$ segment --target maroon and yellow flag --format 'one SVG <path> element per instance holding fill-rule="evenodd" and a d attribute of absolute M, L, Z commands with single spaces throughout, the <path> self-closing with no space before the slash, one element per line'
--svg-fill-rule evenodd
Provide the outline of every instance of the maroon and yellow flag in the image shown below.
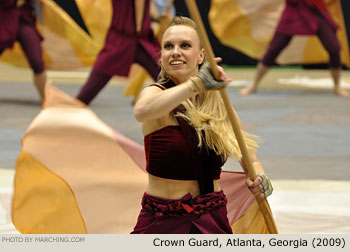
<path fill-rule="evenodd" d="M 97 1 L 91 0 L 76 0 L 75 2 L 78 10 L 88 31 L 88 33 L 81 27 L 76 22 L 68 13 L 52 0 L 40 0 L 40 13 L 37 13 L 37 27 L 44 38 L 42 43 L 43 55 L 46 69 L 53 70 L 72 70 L 84 67 L 92 66 L 99 52 L 102 48 L 109 28 L 112 16 L 112 6 L 110 0 L 101 0 Z M 0 61 L 9 64 L 20 67 L 30 67 L 21 48 L 19 42 L 15 42 L 13 50 L 5 50 L 1 56 Z M 129 74 L 130 79 L 141 83 L 136 91 L 130 88 L 124 92 L 128 95 L 134 94 L 139 92 L 144 81 L 150 77 L 145 71 L 141 71 L 142 67 L 137 64 L 133 64 Z M 117 76 L 121 81 L 128 82 L 128 78 Z M 135 76 L 141 80 L 134 79 Z"/>
<path fill-rule="evenodd" d="M 257 1 L 237 0 L 212 0 L 209 15 L 209 19 L 211 27 L 214 33 L 221 42 L 226 45 L 240 51 L 253 58 L 260 59 L 266 50 L 277 26 L 280 17 L 284 9 L 285 4 L 285 0 L 261 0 Z M 295 64 L 328 63 L 329 59 L 328 54 L 316 36 L 294 36 L 290 44 L 282 52 L 277 59 L 277 63 L 282 64 Z M 341 60 L 343 64 L 349 67 L 350 65 L 348 41 L 341 6 L 339 0 L 334 1 L 326 1 L 328 10 L 334 20 L 341 27 L 337 32 L 337 36 L 341 46 Z"/>
<path fill-rule="evenodd" d="M 74 69 L 93 65 L 96 56 L 103 45 L 105 36 L 109 26 L 112 14 L 112 7 L 109 0 L 101 0 L 97 1 L 89 0 L 77 0 L 76 3 L 83 18 L 86 26 L 90 34 L 86 33 L 72 18 L 70 15 L 52 0 L 40 0 L 41 4 L 40 13 L 37 13 L 37 20 L 41 21 L 37 23 L 37 27 L 44 38 L 42 44 L 44 61 L 47 69 L 54 69 L 58 70 L 63 69 Z M 13 50 L 5 50 L 0 59 L 3 62 L 22 67 L 29 67 L 19 43 L 15 42 Z"/>
<path fill-rule="evenodd" d="M 26 131 L 22 139 L 22 151 L 18 158 L 16 169 L 14 185 L 14 193 L 12 205 L 12 220 L 16 228 L 22 233 L 130 233 L 136 223 L 138 214 L 141 208 L 141 199 L 147 184 L 147 176 L 145 172 L 145 156 L 142 146 L 121 135 L 103 122 L 83 103 L 57 89 L 49 84 L 46 90 L 46 98 L 43 110 L 39 114 L 32 122 Z M 267 229 L 262 215 L 253 196 L 245 184 L 246 177 L 244 173 L 230 172 L 223 172 L 221 178 L 222 187 L 228 198 L 228 217 L 235 233 L 266 233 Z"/>

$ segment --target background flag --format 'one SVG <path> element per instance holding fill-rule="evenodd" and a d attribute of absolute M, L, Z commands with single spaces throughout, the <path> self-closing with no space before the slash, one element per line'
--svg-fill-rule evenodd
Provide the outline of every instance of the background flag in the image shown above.
<path fill-rule="evenodd" d="M 213 31 L 216 36 L 223 44 L 238 50 L 255 59 L 260 59 L 266 50 L 277 26 L 280 17 L 284 9 L 285 4 L 285 0 L 261 0 L 257 1 L 237 0 L 212 0 L 209 15 L 209 21 Z M 316 36 L 294 36 L 291 42 L 277 59 L 277 63 L 282 64 L 309 64 L 328 63 L 329 59 L 328 54 Z M 339 0 L 334 1 L 327 1 L 327 8 L 332 17 L 341 28 L 337 31 L 337 36 L 341 46 L 341 60 L 344 65 L 350 67 L 349 49 L 343 15 Z"/>
<path fill-rule="evenodd" d="M 41 0 L 40 7 L 36 6 L 37 21 L 37 27 L 45 39 L 42 43 L 44 60 L 47 69 L 72 69 L 90 66 L 94 63 L 95 58 L 103 45 L 105 35 L 107 31 L 112 14 L 111 5 L 109 0 L 99 0 L 99 8 L 90 8 L 96 4 L 93 0 L 76 1 L 78 6 L 77 10 L 79 14 L 86 18 L 83 22 L 84 26 L 79 25 L 74 18 L 54 1 L 50 0 Z M 16 66 L 27 67 L 29 66 L 18 42 L 16 42 L 12 50 L 5 50 L 0 59 L 1 61 L 12 64 Z"/>

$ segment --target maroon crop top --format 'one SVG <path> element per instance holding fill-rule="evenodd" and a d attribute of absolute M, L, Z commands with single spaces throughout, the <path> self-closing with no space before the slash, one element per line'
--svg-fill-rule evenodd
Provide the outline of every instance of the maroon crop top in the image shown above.
<path fill-rule="evenodd" d="M 187 142 L 181 130 L 180 126 L 170 125 L 153 132 L 144 137 L 144 141 L 146 158 L 146 170 L 152 175 L 164 178 L 182 180 L 197 180 L 194 161 L 195 160 L 192 156 L 191 146 Z M 220 179 L 221 168 L 224 163 L 222 160 L 221 156 L 216 155 L 212 155 L 210 160 L 212 169 L 212 175 L 214 179 Z"/>
<path fill-rule="evenodd" d="M 201 160 L 193 157 L 193 152 L 182 131 L 180 126 L 174 125 L 170 125 L 153 132 L 144 137 L 144 142 L 146 158 L 146 171 L 152 175 L 163 178 L 181 180 L 196 180 L 197 178 L 195 168 L 195 160 Z M 213 179 L 220 179 L 221 168 L 225 162 L 220 155 L 216 155 L 214 151 L 210 150 L 208 156 L 209 167 L 213 170 L 211 172 Z M 201 155 L 194 151 L 195 155 Z"/>

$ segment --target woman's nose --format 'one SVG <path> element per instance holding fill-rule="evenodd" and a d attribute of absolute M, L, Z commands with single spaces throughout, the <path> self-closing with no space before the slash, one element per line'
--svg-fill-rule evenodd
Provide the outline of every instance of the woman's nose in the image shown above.
<path fill-rule="evenodd" d="M 177 46 L 176 46 L 173 48 L 172 55 L 173 56 L 175 57 L 180 55 L 180 50 L 178 49 L 181 49 Z"/>

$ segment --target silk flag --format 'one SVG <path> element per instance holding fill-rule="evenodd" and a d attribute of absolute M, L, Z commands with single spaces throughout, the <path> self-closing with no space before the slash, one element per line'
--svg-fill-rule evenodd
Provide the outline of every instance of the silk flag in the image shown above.
<path fill-rule="evenodd" d="M 47 97 L 43 109 L 30 125 L 22 139 L 23 150 L 18 159 L 15 177 L 15 186 L 12 211 L 14 224 L 21 233 L 117 233 L 129 230 L 136 221 L 142 194 L 146 186 L 146 175 L 139 167 L 144 167 L 143 148 L 113 130 L 97 118 L 95 114 L 84 104 L 49 85 L 46 90 Z"/>
<path fill-rule="evenodd" d="M 43 109 L 32 122 L 22 138 L 22 150 L 17 161 L 14 185 L 14 194 L 12 204 L 12 222 L 21 233 L 130 233 L 136 223 L 138 214 L 141 208 L 141 199 L 147 185 L 147 176 L 145 170 L 145 154 L 142 146 L 125 137 L 104 123 L 85 105 L 49 84 L 46 90 L 46 99 Z M 228 198 L 228 216 L 234 232 L 241 233 L 267 233 L 267 228 L 262 215 L 256 203 L 255 198 L 248 189 L 245 183 L 246 177 L 244 173 L 234 172 L 223 172 L 221 176 L 221 185 Z"/>
<path fill-rule="evenodd" d="M 212 0 L 209 15 L 209 22 L 214 33 L 222 44 L 226 45 L 240 51 L 249 56 L 256 59 L 260 59 L 265 52 L 273 35 L 285 5 L 285 0 L 261 0 L 257 1 L 239 0 Z M 280 54 L 277 59 L 277 63 L 282 64 L 303 64 L 328 63 L 329 59 L 328 54 L 316 36 L 294 36 L 291 42 Z M 348 42 L 341 6 L 339 0 L 334 1 L 325 1 L 328 11 L 340 28 L 337 32 L 337 37 L 341 46 L 341 60 L 344 65 L 350 66 Z"/>
<path fill-rule="evenodd" d="M 112 7 L 109 0 L 101 0 L 97 1 L 89 0 L 77 0 L 76 3 L 83 18 L 89 33 L 83 30 L 73 19 L 68 13 L 52 0 L 41 0 L 41 6 L 36 5 L 37 27 L 44 38 L 42 44 L 44 61 L 47 69 L 66 70 L 84 67 L 92 65 L 99 51 L 103 45 L 105 36 L 109 26 L 112 14 Z M 5 50 L 0 59 L 2 61 L 16 66 L 25 67 L 29 66 L 26 60 L 19 43 L 17 41 L 12 50 Z"/>

